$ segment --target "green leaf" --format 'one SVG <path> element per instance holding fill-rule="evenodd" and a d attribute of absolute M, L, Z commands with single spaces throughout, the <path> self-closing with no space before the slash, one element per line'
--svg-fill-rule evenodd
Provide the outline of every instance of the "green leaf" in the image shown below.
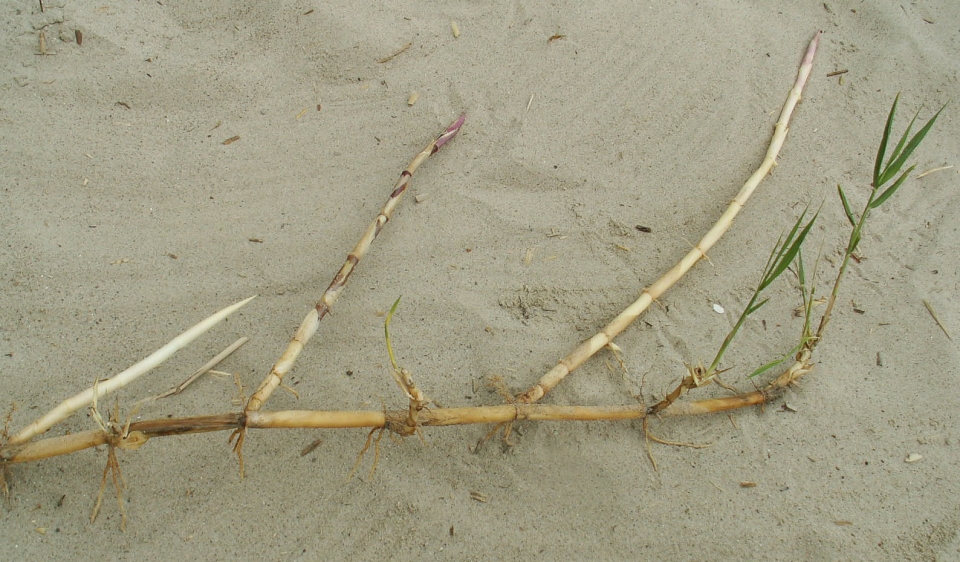
<path fill-rule="evenodd" d="M 855 231 L 852 235 L 849 245 L 848 253 L 852 254 L 856 249 L 859 243 L 861 237 L 859 231 Z"/>
<path fill-rule="evenodd" d="M 783 249 L 791 244 L 794 240 L 794 238 L 801 226 L 805 217 L 806 213 L 809 211 L 806 207 L 799 217 L 783 242 L 781 247 L 778 252 L 778 255 L 782 254 Z"/>
<path fill-rule="evenodd" d="M 842 187 L 838 183 L 837 187 L 839 195 L 843 205 L 844 211 L 848 220 L 852 226 L 856 226 L 856 221 Z"/>
<path fill-rule="evenodd" d="M 388 327 L 391 319 L 399 305 L 402 295 L 396 299 L 387 315 L 385 319 L 385 327 L 389 328 Z"/>
<path fill-rule="evenodd" d="M 765 266 L 761 281 L 755 290 L 749 302 L 735 324 L 730 330 L 711 364 L 707 369 L 707 373 L 714 373 L 727 349 L 749 315 L 753 314 L 766 304 L 770 299 L 765 299 L 757 303 L 763 289 L 770 285 L 775 279 L 785 271 L 799 253 L 806 236 L 819 215 L 819 210 L 805 226 L 804 219 L 808 210 L 806 208 L 793 226 L 786 238 L 781 237 L 774 246 Z"/>
<path fill-rule="evenodd" d="M 917 111 L 906 129 L 903 133 L 897 145 L 890 154 L 886 166 L 889 167 L 891 163 L 899 157 L 909 136 L 911 130 L 917 119 L 922 108 L 922 106 Z"/>
<path fill-rule="evenodd" d="M 782 257 L 786 247 L 790 245 L 799 229 L 808 209 L 804 209 L 804 211 L 795 223 L 785 240 L 782 234 L 776 242 L 764 267 L 761 280 L 756 292 L 759 293 L 762 289 L 770 284 L 774 280 L 770 276 L 771 271 L 776 267 Z"/>
<path fill-rule="evenodd" d="M 891 133 L 899 97 L 899 91 L 893 103 L 887 119 L 882 138 L 878 151 L 873 176 L 873 186 L 881 185 L 878 181 L 881 174 L 881 169 L 885 154 L 888 141 Z"/>
<path fill-rule="evenodd" d="M 395 370 L 399 370 L 392 347 L 389 331 L 390 322 L 400 302 L 401 297 L 398 297 L 392 306 L 384 321 L 385 343 L 392 366 Z"/>
<path fill-rule="evenodd" d="M 745 315 L 749 315 L 752 314 L 758 310 L 770 300 L 767 298 L 762 301 L 746 309 Z"/>
<path fill-rule="evenodd" d="M 750 374 L 747 378 L 753 378 L 784 362 L 795 355 L 800 349 L 802 345 L 797 345 L 792 349 L 783 357 L 777 360 L 772 361 L 758 368 Z"/>
<path fill-rule="evenodd" d="M 816 291 L 816 283 L 819 264 L 822 254 L 819 252 L 813 266 L 811 282 L 809 287 L 804 283 L 801 284 L 801 290 L 804 309 L 804 322 L 801 334 L 801 345 L 805 345 L 809 340 L 811 333 L 811 321 Z M 803 260 L 802 255 L 798 255 L 798 259 L 801 269 L 803 266 Z"/>
<path fill-rule="evenodd" d="M 946 103 L 938 111 L 911 139 L 903 150 L 892 163 L 888 165 L 884 171 L 880 174 L 879 183 L 875 183 L 873 187 L 877 188 L 884 184 L 897 174 L 906 161 L 912 154 L 922 141 L 941 113 L 946 106 Z"/>
<path fill-rule="evenodd" d="M 870 208 L 873 209 L 877 208 L 885 202 L 904 182 L 910 173 L 915 169 L 916 165 L 913 165 L 904 172 L 892 186 L 886 189 L 883 193 L 870 203 Z"/>
<path fill-rule="evenodd" d="M 819 210 L 792 241 L 790 241 L 803 219 L 803 215 L 801 215 L 780 251 L 777 261 L 758 289 L 763 290 L 785 271 L 799 251 L 802 244 L 814 223 L 819 215 Z"/>

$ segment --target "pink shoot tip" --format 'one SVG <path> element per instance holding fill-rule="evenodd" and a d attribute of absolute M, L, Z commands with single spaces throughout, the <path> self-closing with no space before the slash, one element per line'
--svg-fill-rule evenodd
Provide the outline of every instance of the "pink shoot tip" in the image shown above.
<path fill-rule="evenodd" d="M 466 113 L 464 113 L 459 116 L 457 120 L 448 127 L 439 137 L 436 142 L 436 148 L 438 149 L 455 136 L 459 131 L 466 119 Z"/>

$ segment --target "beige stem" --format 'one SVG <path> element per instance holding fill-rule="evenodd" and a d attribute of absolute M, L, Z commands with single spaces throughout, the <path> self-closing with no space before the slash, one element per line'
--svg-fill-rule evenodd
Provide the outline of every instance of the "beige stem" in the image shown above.
<path fill-rule="evenodd" d="M 165 418 L 131 423 L 123 436 L 111 436 L 101 429 L 56 437 L 18 445 L 8 444 L 0 447 L 0 462 L 12 464 L 33 461 L 71 453 L 111 442 L 122 449 L 136 449 L 151 438 L 156 437 L 252 428 L 269 429 L 312 428 L 334 429 L 351 428 L 383 428 L 388 424 L 396 428 L 403 428 L 409 416 L 409 410 L 391 410 L 387 411 L 295 411 L 226 413 L 213 415 L 171 419 Z M 419 412 L 418 427 L 502 423 L 524 420 L 555 421 L 611 421 L 643 418 L 646 414 L 642 405 L 598 407 L 535 405 L 516 404 L 480 407 L 424 409 Z"/>
<path fill-rule="evenodd" d="M 290 370 L 306 344 L 316 332 L 323 317 L 327 314 L 342 291 L 354 269 L 367 252 L 372 243 L 389 220 L 406 189 L 411 177 L 418 167 L 440 148 L 444 144 L 455 136 L 466 118 L 462 114 L 452 125 L 424 148 L 410 163 L 401 175 L 383 208 L 368 228 L 354 248 L 348 255 L 345 262 L 328 287 L 317 304 L 306 316 L 285 350 L 255 393 L 248 401 L 245 410 L 250 412 L 259 410 L 281 383 L 283 378 Z"/>
<path fill-rule="evenodd" d="M 171 419 L 165 418 L 131 423 L 122 437 L 111 436 L 102 430 L 94 430 L 22 444 L 8 444 L 0 447 L 0 462 L 11 464 L 34 461 L 66 454 L 112 442 L 122 449 L 137 449 L 150 438 L 157 437 L 252 428 L 267 429 L 305 429 L 382 428 L 389 424 L 394 430 L 403 430 L 411 417 L 409 410 L 383 411 L 312 411 L 244 412 Z M 641 404 L 614 406 L 557 406 L 534 404 L 507 404 L 495 406 L 425 409 L 418 411 L 417 427 L 480 424 L 501 424 L 524 420 L 539 421 L 610 421 L 646 418 L 652 414 Z M 808 362 L 810 350 L 804 350 L 793 365 L 764 389 L 736 396 L 690 402 L 674 402 L 655 415 L 662 417 L 709 414 L 767 403 L 780 395 L 785 388 L 812 370 Z"/>
<path fill-rule="evenodd" d="M 609 343 L 643 313 L 651 304 L 671 287 L 705 255 L 730 227 L 734 219 L 762 180 L 768 175 L 776 162 L 776 158 L 786 138 L 790 119 L 811 71 L 814 56 L 822 32 L 818 32 L 810 43 L 801 64 L 796 81 L 783 107 L 764 160 L 759 167 L 747 181 L 715 225 L 707 232 L 696 246 L 679 262 L 656 282 L 643 290 L 641 296 L 594 336 L 583 342 L 542 377 L 537 384 L 518 397 L 518 401 L 525 403 L 535 403 L 554 388 L 567 375 Z"/>

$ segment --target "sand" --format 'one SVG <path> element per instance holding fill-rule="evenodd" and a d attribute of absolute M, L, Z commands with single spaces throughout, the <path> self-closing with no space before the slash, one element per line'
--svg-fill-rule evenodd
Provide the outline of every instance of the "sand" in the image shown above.
<path fill-rule="evenodd" d="M 810 261 L 821 247 L 821 294 L 836 272 L 847 232 L 836 184 L 863 205 L 885 116 L 901 91 L 901 126 L 922 106 L 922 120 L 953 99 L 914 158 L 916 173 L 957 163 L 960 4 L 954 2 L 721 2 L 479 3 L 227 2 L 47 2 L 5 2 L 0 10 L 0 171 L 3 218 L 0 222 L 0 386 L 4 413 L 15 402 L 10 429 L 22 427 L 63 399 L 139 360 L 203 317 L 248 295 L 260 298 L 118 396 L 123 419 L 136 401 L 174 385 L 240 335 L 252 340 L 218 369 L 238 376 L 247 395 L 258 385 L 387 196 L 405 163 L 462 111 L 469 116 L 459 136 L 419 169 L 409 193 L 289 376 L 292 392 L 277 391 L 267 409 L 378 409 L 406 405 L 388 373 L 381 314 L 404 295 L 391 331 L 398 357 L 428 394 L 447 407 L 503 403 L 484 381 L 498 375 L 518 393 L 628 304 L 707 231 L 761 159 L 807 43 L 817 30 L 824 31 L 814 70 L 776 168 L 711 254 L 616 341 L 624 351 L 625 376 L 609 352 L 599 353 L 543 400 L 556 405 L 624 404 L 661 397 L 685 372 L 684 364 L 710 359 L 750 296 L 770 247 L 806 206 L 823 209 L 807 248 Z M 367 559 L 960 560 L 960 353 L 922 303 L 928 300 L 948 333 L 960 338 L 958 169 L 910 179 L 899 194 L 873 216 L 811 374 L 779 403 L 725 415 L 652 421 L 653 435 L 709 448 L 653 446 L 658 470 L 648 460 L 639 422 L 520 423 L 512 447 L 494 440 L 472 453 L 489 426 L 426 429 L 424 438 L 384 439 L 376 472 L 347 480 L 366 431 L 252 431 L 245 445 L 246 477 L 242 481 L 224 433 L 160 439 L 120 456 L 125 482 L 126 533 L 111 488 L 98 521 L 88 522 L 106 458 L 105 448 L 10 468 L 10 506 L 0 511 L 0 547 L 6 559 Z M 726 381 L 745 391 L 754 387 L 745 374 L 792 348 L 800 328 L 796 282 L 789 275 L 770 289 L 771 302 L 748 323 L 724 361 Z M 135 419 L 237 411 L 234 378 L 208 375 L 181 395 L 141 407 Z M 96 427 L 83 411 L 50 432 L 57 435 Z M 323 443 L 305 457 L 300 450 L 319 437 Z M 698 397 L 726 395 L 712 386 Z"/>

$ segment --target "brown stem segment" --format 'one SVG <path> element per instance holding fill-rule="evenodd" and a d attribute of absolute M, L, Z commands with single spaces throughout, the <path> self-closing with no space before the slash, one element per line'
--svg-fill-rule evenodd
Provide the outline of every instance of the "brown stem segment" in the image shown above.
<path fill-rule="evenodd" d="M 63 401 L 56 407 L 36 420 L 9 439 L 8 443 L 12 444 L 25 443 L 54 426 L 82 408 L 96 403 L 97 399 L 126 385 L 147 373 L 168 359 L 179 350 L 188 345 L 204 333 L 255 298 L 251 297 L 221 310 L 193 326 L 144 359 L 121 372 L 105 380 L 97 380 L 93 387 L 87 389 Z"/>
<path fill-rule="evenodd" d="M 225 413 L 213 415 L 171 419 L 166 418 L 131 423 L 124 436 L 113 436 L 103 430 L 92 430 L 45 439 L 23 444 L 6 444 L 0 448 L 0 462 L 18 463 L 28 462 L 71 453 L 85 449 L 111 443 L 123 449 L 134 449 L 139 447 L 149 438 L 156 437 L 220 431 L 242 428 L 246 422 L 245 413 Z"/>
<path fill-rule="evenodd" d="M 389 220 L 409 184 L 410 179 L 419 166 L 457 134 L 464 123 L 466 115 L 462 114 L 446 130 L 430 143 L 413 159 L 402 173 L 383 208 L 351 252 L 315 307 L 306 316 L 285 350 L 256 392 L 248 401 L 245 409 L 249 412 L 258 411 L 281 383 L 283 378 L 290 370 L 304 347 L 317 330 L 320 322 L 329 311 L 342 291 L 355 268 L 368 251 L 372 243 Z"/>
<path fill-rule="evenodd" d="M 707 232 L 697 245 L 670 270 L 654 283 L 643 290 L 641 296 L 594 336 L 583 342 L 542 377 L 537 384 L 518 397 L 518 401 L 524 403 L 535 403 L 553 389 L 566 376 L 608 344 L 644 312 L 650 304 L 670 288 L 705 255 L 729 228 L 738 214 L 761 181 L 769 174 L 776 162 L 776 158 L 786 138 L 790 119 L 812 69 L 813 60 L 822 32 L 818 32 L 811 41 L 802 60 L 795 83 L 783 107 L 765 157 L 760 166 L 747 181 L 715 225 Z"/>

